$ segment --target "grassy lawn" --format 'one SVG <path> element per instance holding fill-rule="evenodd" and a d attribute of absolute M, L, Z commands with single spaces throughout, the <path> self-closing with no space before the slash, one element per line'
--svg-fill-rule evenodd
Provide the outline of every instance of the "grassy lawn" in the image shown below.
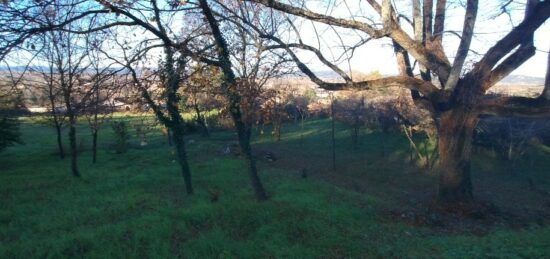
<path fill-rule="evenodd" d="M 244 164 L 237 156 L 221 154 L 223 147 L 236 141 L 233 132 L 214 132 L 210 140 L 194 135 L 189 136 L 188 147 L 196 194 L 187 197 L 172 149 L 158 129 L 149 135 L 149 145 L 141 147 L 135 135 L 131 137 L 129 152 L 116 155 L 112 149 L 112 132 L 108 126 L 100 134 L 98 164 L 92 165 L 88 131 L 83 125 L 78 132 L 82 140 L 79 164 L 83 177 L 77 180 L 70 175 L 68 159 L 60 160 L 56 155 L 54 130 L 30 120 L 25 120 L 22 126 L 24 145 L 9 148 L 0 155 L 0 258 L 175 258 L 508 258 L 544 258 L 550 256 L 550 228 L 542 211 L 542 222 L 526 220 L 521 226 L 494 225 L 481 233 L 473 231 L 444 231 L 425 225 L 416 225 L 390 216 L 392 211 L 414 206 L 434 194 L 436 178 L 422 174 L 408 160 L 408 145 L 403 135 L 364 131 L 357 149 L 353 149 L 348 130 L 342 125 L 338 125 L 337 172 L 332 171 L 329 135 L 330 124 L 325 120 L 308 121 L 302 130 L 299 124 L 283 127 L 283 140 L 276 143 L 271 136 L 255 136 L 255 148 L 260 158 L 261 176 L 271 198 L 260 204 L 253 199 Z M 539 191 L 549 190 L 550 154 L 544 150 L 533 150 L 532 161 L 521 165 L 522 176 L 510 177 L 505 169 L 507 165 L 488 155 L 479 155 L 474 162 L 476 195 L 505 208 L 508 202 L 510 208 L 533 211 L 549 209 L 548 197 L 523 187 L 525 176 L 535 180 Z M 276 162 L 262 160 L 262 152 L 273 152 L 278 158 Z M 219 201 L 211 202 L 212 193 L 219 193 Z M 299 172 L 307 169 L 308 177 L 303 179 Z M 487 193 L 485 186 L 497 186 Z"/>

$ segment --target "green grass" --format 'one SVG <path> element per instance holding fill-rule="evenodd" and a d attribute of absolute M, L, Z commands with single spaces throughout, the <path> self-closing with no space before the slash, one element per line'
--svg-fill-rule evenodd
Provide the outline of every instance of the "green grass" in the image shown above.
<path fill-rule="evenodd" d="M 140 147 L 134 135 L 127 154 L 115 154 L 110 147 L 112 142 L 112 131 L 106 126 L 100 137 L 99 163 L 92 166 L 89 149 L 89 133 L 83 125 L 78 129 L 83 145 L 79 163 L 83 179 L 71 178 L 68 161 L 58 159 L 55 153 L 54 130 L 26 119 L 22 127 L 25 145 L 9 148 L 0 156 L 0 258 L 175 258 L 472 258 L 542 258 L 550 254 L 550 228 L 536 226 L 520 229 L 499 228 L 482 237 L 469 234 L 443 234 L 393 221 L 385 213 L 392 197 L 362 194 L 312 177 L 303 180 L 297 173 L 298 169 L 261 164 L 261 176 L 271 197 L 270 201 L 259 203 L 253 199 L 244 164 L 236 157 L 220 155 L 221 148 L 235 137 L 232 132 L 216 132 L 209 140 L 188 136 L 196 142 L 188 146 L 196 193 L 192 196 L 185 195 L 183 181 L 165 138 L 156 131 L 150 134 L 148 147 Z M 377 161 L 384 157 L 397 161 L 406 157 L 406 140 L 401 136 L 372 132 L 363 135 L 361 144 L 355 152 L 350 149 L 349 134 L 343 125 L 338 125 L 339 161 L 347 174 L 358 175 L 361 170 L 387 170 L 386 176 L 380 176 L 380 182 L 388 181 L 398 170 L 411 166 Z M 324 168 L 327 155 L 328 124 L 326 120 L 308 121 L 303 135 L 299 126 L 286 126 L 282 142 L 275 145 L 270 135 L 255 139 L 256 148 L 300 149 L 310 158 L 318 156 L 319 166 Z M 208 190 L 219 192 L 219 201 L 211 203 Z M 432 181 L 429 177 L 419 181 Z M 372 162 L 365 165 L 365 158 Z"/>

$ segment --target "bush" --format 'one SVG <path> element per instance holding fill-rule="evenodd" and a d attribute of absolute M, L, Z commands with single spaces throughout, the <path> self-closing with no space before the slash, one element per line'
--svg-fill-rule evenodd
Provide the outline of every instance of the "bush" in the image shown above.
<path fill-rule="evenodd" d="M 230 115 L 226 113 L 222 113 L 213 115 L 207 116 L 205 116 L 206 123 L 208 126 L 210 130 L 229 130 L 234 128 L 234 123 Z"/>
<path fill-rule="evenodd" d="M 127 150 L 128 144 L 127 142 L 129 138 L 128 129 L 126 122 L 122 121 L 115 121 L 111 123 L 111 126 L 113 130 L 115 138 L 115 149 L 116 153 L 125 153 Z"/>

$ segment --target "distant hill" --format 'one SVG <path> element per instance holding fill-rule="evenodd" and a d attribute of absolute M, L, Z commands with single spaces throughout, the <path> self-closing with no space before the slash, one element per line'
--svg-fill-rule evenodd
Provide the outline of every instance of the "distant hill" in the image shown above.
<path fill-rule="evenodd" d="M 509 76 L 500 81 L 497 85 L 543 85 L 545 80 L 543 77 L 536 77 L 524 75 L 509 75 Z M 339 75 L 333 71 L 329 70 L 324 70 L 320 71 L 313 71 L 317 76 L 323 79 L 331 79 L 338 78 L 339 80 Z"/>
<path fill-rule="evenodd" d="M 545 80 L 543 77 L 537 77 L 522 75 L 510 75 L 499 82 L 497 85 L 543 85 Z M 340 79 L 339 75 L 335 72 L 331 70 L 321 70 L 317 71 L 313 71 L 319 78 L 324 79 Z M 22 72 L 25 70 L 25 66 L 16 66 L 11 68 L 12 72 Z M 47 71 L 47 67 L 41 66 L 35 66 L 34 69 L 38 71 Z M 0 74 L 9 70 L 4 66 L 0 66 Z M 116 70 L 121 69 L 120 67 L 113 67 L 112 70 Z M 93 72 L 90 68 L 86 72 Z M 122 73 L 126 72 L 124 69 L 120 72 Z M 306 77 L 304 74 L 299 77 Z"/>
<path fill-rule="evenodd" d="M 328 79 L 340 78 L 340 76 L 335 72 L 331 70 L 323 70 L 321 71 L 312 71 L 316 74 L 315 75 L 319 77 L 319 78 Z"/>
<path fill-rule="evenodd" d="M 510 75 L 499 82 L 498 85 L 543 85 L 545 80 L 544 78 L 540 77 L 535 77 L 523 75 Z"/>
<path fill-rule="evenodd" d="M 14 73 L 20 73 L 25 71 L 29 72 L 36 71 L 42 71 L 46 72 L 50 69 L 49 68 L 45 66 L 28 66 L 30 67 L 22 66 L 14 66 L 9 69 L 5 66 L 0 66 L 0 74 L 7 74 L 10 70 Z M 125 73 L 126 71 L 127 70 L 121 67 L 111 67 L 110 69 L 111 71 L 115 71 L 122 70 L 118 73 Z M 93 69 L 89 68 L 84 71 L 87 73 L 91 73 L 95 72 Z"/>
<path fill-rule="evenodd" d="M 0 66 L 0 72 L 7 72 L 11 70 L 13 72 L 18 72 L 29 71 L 29 69 L 33 69 L 37 71 L 47 71 L 48 69 L 48 67 L 44 66 L 28 66 L 30 67 L 24 66 L 13 66 L 8 69 L 8 67 L 4 66 Z"/>

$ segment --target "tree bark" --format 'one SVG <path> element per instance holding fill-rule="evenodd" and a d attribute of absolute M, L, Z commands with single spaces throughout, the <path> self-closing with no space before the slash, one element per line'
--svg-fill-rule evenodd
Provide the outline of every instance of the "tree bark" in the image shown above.
<path fill-rule="evenodd" d="M 473 199 L 470 165 L 471 153 L 471 143 L 474 128 L 478 120 L 478 115 L 462 108 L 458 108 L 441 114 L 438 129 L 439 138 L 438 139 L 438 148 L 439 162 L 437 170 L 439 174 L 439 201 L 443 203 L 468 202 Z"/>

